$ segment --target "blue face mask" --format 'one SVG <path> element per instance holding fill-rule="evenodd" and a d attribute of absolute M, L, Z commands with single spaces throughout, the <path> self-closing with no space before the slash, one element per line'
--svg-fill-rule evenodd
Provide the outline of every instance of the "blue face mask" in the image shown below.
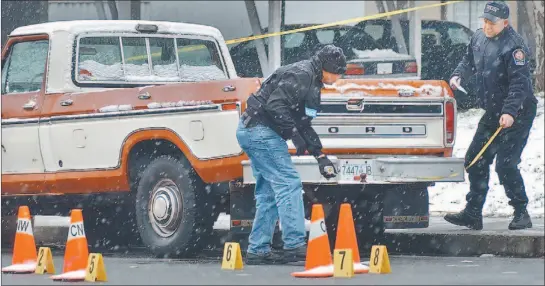
<path fill-rule="evenodd" d="M 313 118 L 315 118 L 317 115 L 317 110 L 311 108 L 305 107 L 305 114 L 310 117 Z"/>

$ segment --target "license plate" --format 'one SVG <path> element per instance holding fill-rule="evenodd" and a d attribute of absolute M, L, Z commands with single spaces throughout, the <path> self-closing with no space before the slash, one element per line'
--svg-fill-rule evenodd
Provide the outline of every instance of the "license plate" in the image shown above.
<path fill-rule="evenodd" d="M 392 63 L 378 63 L 377 66 L 377 74 L 392 74 Z"/>
<path fill-rule="evenodd" d="M 372 167 L 367 164 L 363 163 L 364 164 L 358 163 L 347 163 L 340 166 L 340 170 L 341 180 L 346 181 L 355 181 L 354 177 L 357 176 L 358 179 L 361 174 L 370 174 L 371 172 L 370 168 Z"/>

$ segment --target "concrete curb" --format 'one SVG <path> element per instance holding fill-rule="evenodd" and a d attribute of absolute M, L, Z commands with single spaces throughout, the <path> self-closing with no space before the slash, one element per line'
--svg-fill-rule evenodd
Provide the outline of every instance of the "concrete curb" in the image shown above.
<path fill-rule="evenodd" d="M 388 251 L 394 254 L 415 255 L 452 256 L 473 256 L 490 255 L 506 257 L 535 258 L 545 256 L 545 249 L 544 236 L 520 236 L 492 235 L 437 233 L 394 233 L 385 233 L 385 240 Z"/>
<path fill-rule="evenodd" d="M 416 255 L 474 256 L 489 255 L 508 257 L 545 257 L 545 242 L 544 218 L 532 218 L 533 228 L 513 231 L 506 229 L 511 219 L 507 217 L 503 218 L 483 218 L 483 230 L 472 230 L 450 224 L 441 217 L 430 217 L 430 227 L 423 229 L 411 229 L 387 230 L 385 236 L 385 242 L 390 252 L 403 254 Z"/>

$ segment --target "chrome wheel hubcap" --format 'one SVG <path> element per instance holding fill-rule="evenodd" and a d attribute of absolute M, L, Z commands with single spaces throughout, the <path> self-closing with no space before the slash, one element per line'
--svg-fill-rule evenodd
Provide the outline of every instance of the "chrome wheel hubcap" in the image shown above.
<path fill-rule="evenodd" d="M 183 206 L 179 189 L 173 181 L 169 179 L 163 179 L 156 184 L 151 194 L 148 206 L 148 215 L 152 226 L 155 232 L 162 237 L 168 237 L 175 233 L 178 228 L 180 223 L 182 210 Z"/>

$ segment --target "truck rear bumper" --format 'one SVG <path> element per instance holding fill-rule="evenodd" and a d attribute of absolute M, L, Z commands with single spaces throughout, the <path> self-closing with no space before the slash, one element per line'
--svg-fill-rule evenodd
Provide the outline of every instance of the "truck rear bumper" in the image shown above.
<path fill-rule="evenodd" d="M 331 184 L 335 185 L 352 184 L 391 184 L 425 182 L 462 182 L 465 180 L 464 169 L 464 159 L 460 158 L 426 157 L 379 157 L 369 158 L 352 156 L 348 158 L 329 155 L 328 157 L 336 167 L 338 174 L 335 178 L 330 179 L 326 179 L 319 173 L 318 164 L 315 158 L 311 156 L 292 156 L 292 161 L 301 178 L 303 184 Z M 243 184 L 255 184 L 255 181 L 249 159 L 242 162 L 243 168 Z"/>

